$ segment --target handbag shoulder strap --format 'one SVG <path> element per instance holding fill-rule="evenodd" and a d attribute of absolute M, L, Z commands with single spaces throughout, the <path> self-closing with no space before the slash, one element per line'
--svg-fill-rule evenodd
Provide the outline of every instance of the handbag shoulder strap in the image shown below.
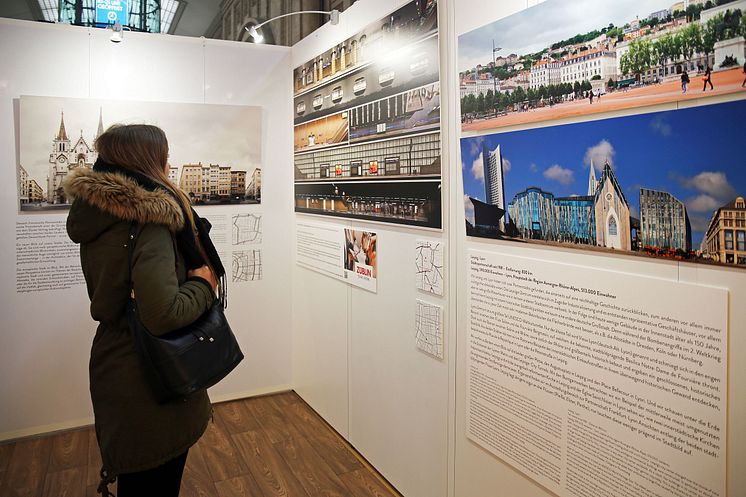
<path fill-rule="evenodd" d="M 134 299 L 134 284 L 132 275 L 134 251 L 135 241 L 136 239 L 137 223 L 133 221 L 130 224 L 128 236 L 126 245 L 128 252 L 128 277 L 130 292 L 130 297 Z"/>

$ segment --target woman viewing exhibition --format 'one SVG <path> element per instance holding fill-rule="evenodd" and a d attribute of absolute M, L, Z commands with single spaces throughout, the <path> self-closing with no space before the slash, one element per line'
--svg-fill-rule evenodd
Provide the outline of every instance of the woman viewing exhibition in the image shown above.
<path fill-rule="evenodd" d="M 188 450 L 203 434 L 212 411 L 205 389 L 171 402 L 159 403 L 148 383 L 130 332 L 125 311 L 130 294 L 130 269 L 128 246 L 131 226 L 136 230 L 131 269 L 131 279 L 140 319 L 152 334 L 161 335 L 192 323 L 213 305 L 224 270 L 208 235 L 209 223 L 194 214 L 187 196 L 168 180 L 168 144 L 164 132 L 158 127 L 147 125 L 114 125 L 96 139 L 95 148 L 99 155 L 93 169 L 80 168 L 71 172 L 64 186 L 65 192 L 73 201 L 67 222 L 68 235 L 80 246 L 81 262 L 91 303 L 90 314 L 99 323 L 92 345 L 89 369 L 91 395 L 95 418 L 95 428 L 103 463 L 99 493 L 109 495 L 108 485 L 118 478 L 117 496 L 178 496 Z"/>

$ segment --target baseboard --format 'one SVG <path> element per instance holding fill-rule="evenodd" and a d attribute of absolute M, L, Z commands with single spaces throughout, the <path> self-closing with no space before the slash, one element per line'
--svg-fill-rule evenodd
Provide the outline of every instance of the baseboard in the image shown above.
<path fill-rule="evenodd" d="M 0 433 L 0 442 L 5 442 L 14 440 L 32 438 L 49 435 L 58 432 L 70 430 L 93 425 L 93 417 L 87 417 L 56 423 L 36 426 Z"/>
<path fill-rule="evenodd" d="M 0 433 L 0 443 L 43 436 L 47 436 L 54 433 L 76 429 L 93 425 L 94 421 L 94 417 L 88 417 L 56 423 L 36 426 Z M 292 390 L 292 386 L 288 384 L 282 384 L 256 389 L 217 395 L 211 393 L 210 398 L 213 403 L 218 403 L 258 396 L 267 395 Z"/>

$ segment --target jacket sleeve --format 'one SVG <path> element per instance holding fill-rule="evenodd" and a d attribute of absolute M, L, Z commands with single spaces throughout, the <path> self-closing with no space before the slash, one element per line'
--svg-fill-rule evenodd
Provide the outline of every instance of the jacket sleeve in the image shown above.
<path fill-rule="evenodd" d="M 135 297 L 141 321 L 152 334 L 159 335 L 178 329 L 193 322 L 205 312 L 213 303 L 215 295 L 209 283 L 200 278 L 192 278 L 180 285 L 176 272 L 175 252 L 171 234 L 166 227 L 150 224 L 144 226 L 136 239 L 132 266 Z"/>

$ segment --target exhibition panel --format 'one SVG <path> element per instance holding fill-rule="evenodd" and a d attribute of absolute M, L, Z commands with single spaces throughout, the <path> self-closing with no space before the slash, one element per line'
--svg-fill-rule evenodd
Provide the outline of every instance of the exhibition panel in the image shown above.
<path fill-rule="evenodd" d="M 736 495 L 745 484 L 736 468 L 744 459 L 741 391 L 746 380 L 735 365 L 743 360 L 741 302 L 746 294 L 745 272 L 739 266 L 738 231 L 742 227 L 743 159 L 727 143 L 739 141 L 744 92 L 715 45 L 739 32 L 716 27 L 740 23 L 729 10 L 742 8 L 739 1 L 717 7 L 692 3 L 691 9 L 651 2 L 616 2 L 600 9 L 597 2 L 546 1 L 524 11 L 523 1 L 502 5 L 476 0 L 463 0 L 455 10 L 458 39 L 451 40 L 459 69 L 451 77 L 459 84 L 461 125 L 448 139 L 461 140 L 459 161 L 466 230 L 457 237 L 459 317 L 457 370 L 455 496 L 482 496 L 486 488 L 503 488 L 507 495 Z"/>
<path fill-rule="evenodd" d="M 227 314 L 248 359 L 210 392 L 214 401 L 287 389 L 291 381 L 291 321 L 289 300 L 285 298 L 291 254 L 285 228 L 292 217 L 292 190 L 284 186 L 292 182 L 291 171 L 274 165 L 290 163 L 291 130 L 284 125 L 292 119 L 290 49 L 132 33 L 125 43 L 113 44 L 104 30 L 3 20 L 0 28 L 2 111 L 8 118 L 1 129 L 7 163 L 17 166 L 4 168 L 6 213 L 0 219 L 7 232 L 16 234 L 0 242 L 7 277 L 2 285 L 5 331 L 14 330 L 13 347 L 3 347 L 0 369 L 5 380 L 0 386 L 0 439 L 8 439 L 92 423 L 87 366 L 96 323 L 90 318 L 77 247 L 69 241 L 65 232 L 66 205 L 58 183 L 72 169 L 91 167 L 96 155 L 92 142 L 97 134 L 115 122 L 161 124 L 170 139 L 172 178 L 191 191 L 199 214 L 211 221 L 214 242 L 228 271 L 229 303 Z M 247 201 L 247 193 L 254 177 L 262 180 Z M 261 66 L 267 71 L 258 75 L 252 68 Z M 69 60 L 76 60 L 77 69 L 70 71 Z M 234 67 L 238 58 L 245 60 L 243 67 Z M 16 55 L 22 45 L 24 57 Z"/>
<path fill-rule="evenodd" d="M 297 392 L 314 408 L 337 419 L 333 424 L 397 490 L 408 496 L 447 497 L 448 489 L 449 380 L 455 343 L 449 333 L 449 320 L 455 316 L 448 298 L 449 252 L 444 234 L 413 229 L 408 226 L 365 222 L 380 219 L 373 204 L 367 218 L 361 205 L 355 220 L 322 218 L 304 213 L 306 199 L 296 200 L 296 260 L 294 278 L 294 375 Z M 361 195 L 374 195 L 378 183 L 393 191 L 397 178 L 389 179 L 389 171 L 418 168 L 417 183 L 403 185 L 398 195 L 443 196 L 443 220 L 448 220 L 448 171 L 444 171 L 442 187 L 439 168 L 426 175 L 426 166 L 439 157 L 442 145 L 438 128 L 424 117 L 439 109 L 445 93 L 437 82 L 387 96 L 318 120 L 302 123 L 304 132 L 295 134 L 295 174 L 316 176 L 296 182 L 295 188 L 337 190 L 348 195 L 359 189 Z M 326 26 L 292 48 L 296 68 L 329 47 L 335 47 L 371 23 L 414 3 L 399 0 L 394 2 L 358 2 L 341 14 L 339 26 Z M 336 260 L 355 252 L 355 241 L 335 234 L 354 231 L 376 234 L 376 294 L 322 273 L 344 263 Z M 330 119 L 348 121 L 350 145 L 319 143 L 309 146 L 307 129 L 316 122 L 323 133 L 337 132 Z M 371 160 L 377 168 L 376 183 L 364 183 L 369 174 Z M 348 207 L 326 197 L 327 212 Z M 319 231 L 325 228 L 333 245 L 323 242 Z M 354 157 L 356 151 L 370 151 L 371 156 Z M 333 376 L 345 370 L 345 383 Z M 421 109 L 408 116 L 407 107 Z M 323 207 L 325 198 L 320 194 L 317 201 Z M 344 347 L 344 356 L 333 354 Z M 436 3 L 422 1 L 420 7 Z"/>

